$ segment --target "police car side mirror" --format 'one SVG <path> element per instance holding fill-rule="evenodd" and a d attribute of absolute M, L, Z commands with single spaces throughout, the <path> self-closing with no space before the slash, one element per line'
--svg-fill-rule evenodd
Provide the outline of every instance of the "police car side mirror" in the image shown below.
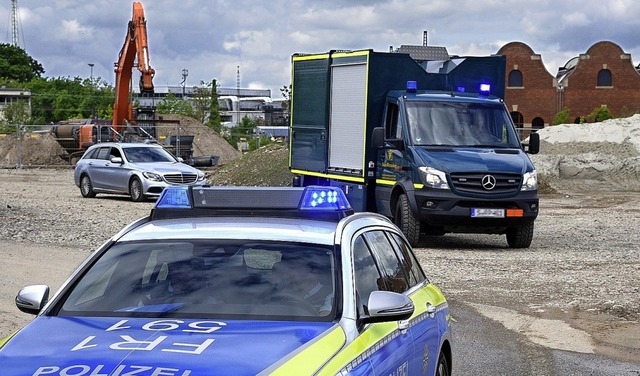
<path fill-rule="evenodd" d="M 372 291 L 367 304 L 369 314 L 361 318 L 362 324 L 381 322 L 388 322 L 408 319 L 413 313 L 415 308 L 411 299 L 404 295 L 398 293 L 386 291 Z"/>
<path fill-rule="evenodd" d="M 110 160 L 111 163 L 116 164 L 123 164 L 123 159 L 120 157 L 111 157 Z"/>
<path fill-rule="evenodd" d="M 27 286 L 20 290 L 15 299 L 16 306 L 23 312 L 31 314 L 38 314 L 47 302 L 49 295 L 49 287 L 45 285 L 30 285 L 32 286 Z"/>

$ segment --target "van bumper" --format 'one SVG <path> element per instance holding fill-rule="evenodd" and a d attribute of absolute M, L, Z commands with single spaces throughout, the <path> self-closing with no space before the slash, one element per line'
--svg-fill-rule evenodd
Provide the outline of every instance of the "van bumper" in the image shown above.
<path fill-rule="evenodd" d="M 450 191 L 426 190 L 415 190 L 414 194 L 415 206 L 417 217 L 424 225 L 436 228 L 443 228 L 449 232 L 503 233 L 507 228 L 520 226 L 532 222 L 537 218 L 539 205 L 538 191 L 527 191 L 519 192 L 516 196 L 506 197 L 462 197 L 454 194 Z M 472 216 L 473 209 L 497 209 L 486 211 L 479 216 Z M 489 213 L 496 215 L 503 213 L 504 217 L 489 217 Z"/>

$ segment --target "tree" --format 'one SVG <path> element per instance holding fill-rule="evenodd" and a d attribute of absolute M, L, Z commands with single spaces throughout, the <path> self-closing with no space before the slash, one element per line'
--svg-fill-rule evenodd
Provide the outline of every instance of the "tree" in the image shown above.
<path fill-rule="evenodd" d="M 0 43 L 0 77 L 7 79 L 15 80 L 22 83 L 28 82 L 35 78 L 40 77 L 45 72 L 42 65 L 28 55 L 24 50 L 19 47 L 8 44 Z"/>
<path fill-rule="evenodd" d="M 213 79 L 210 88 L 211 94 L 209 113 L 209 117 L 206 125 L 213 129 L 220 134 L 222 130 L 222 123 L 220 113 L 220 109 L 218 99 L 218 87 L 217 80 Z"/>
<path fill-rule="evenodd" d="M 174 93 L 169 92 L 165 97 L 162 102 L 159 103 L 156 108 L 156 112 L 162 114 L 177 114 L 195 118 L 194 110 L 190 103 L 186 100 L 182 98 L 177 98 Z"/>
<path fill-rule="evenodd" d="M 291 96 L 292 90 L 292 85 L 290 84 L 287 86 L 283 86 L 280 90 L 282 95 L 285 100 L 282 104 L 283 109 L 285 114 L 284 115 L 287 120 L 289 119 L 290 107 Z"/>
<path fill-rule="evenodd" d="M 237 145 L 243 138 L 245 142 L 246 141 L 253 137 L 255 128 L 256 128 L 257 124 L 256 120 L 245 115 L 242 119 L 240 124 L 230 129 L 230 134 L 223 137 L 232 145 Z"/>
<path fill-rule="evenodd" d="M 18 100 L 4 106 L 2 114 L 3 114 L 3 119 L 0 119 L 2 124 L 10 126 L 20 125 L 24 125 L 29 123 L 31 119 L 30 111 L 28 103 L 26 100 Z"/>
<path fill-rule="evenodd" d="M 23 85 L 31 91 L 32 115 L 34 124 L 45 124 L 73 118 L 100 118 L 107 119 L 112 117 L 113 105 L 115 99 L 113 87 L 99 78 L 93 80 L 76 77 L 74 79 L 58 77 L 59 78 L 36 78 Z"/>

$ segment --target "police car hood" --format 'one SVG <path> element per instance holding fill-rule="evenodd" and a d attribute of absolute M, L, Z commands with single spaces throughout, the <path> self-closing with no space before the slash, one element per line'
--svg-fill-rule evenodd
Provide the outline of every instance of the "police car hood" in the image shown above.
<path fill-rule="evenodd" d="M 332 323 L 286 322 L 280 321 L 243 321 L 204 319 L 97 318 L 75 317 L 38 317 L 14 336 L 0 351 L 0 362 L 3 370 L 11 370 L 14 375 L 126 375 L 131 374 L 152 375 L 208 375 L 257 374 L 332 327 Z"/>
<path fill-rule="evenodd" d="M 416 147 L 415 152 L 424 165 L 432 167 L 447 173 L 458 172 L 481 173 L 494 172 L 518 174 L 522 174 L 533 170 L 533 165 L 528 157 L 521 149 L 513 148 L 480 148 L 458 147 L 438 147 Z"/>

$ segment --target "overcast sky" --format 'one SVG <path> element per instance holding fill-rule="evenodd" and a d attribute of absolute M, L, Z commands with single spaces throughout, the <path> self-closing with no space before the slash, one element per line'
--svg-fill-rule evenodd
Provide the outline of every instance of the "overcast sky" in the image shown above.
<path fill-rule="evenodd" d="M 631 54 L 634 66 L 640 63 L 640 0 L 543 0 L 531 1 L 509 0 L 386 0 L 317 1 L 303 0 L 250 1 L 246 0 L 142 0 L 146 17 L 151 66 L 156 70 L 155 86 L 181 85 L 183 68 L 188 70 L 187 87 L 216 78 L 222 87 L 236 88 L 238 65 L 240 72 L 240 88 L 271 89 L 273 98 L 281 98 L 279 88 L 290 83 L 290 60 L 293 53 L 318 53 L 336 49 L 371 49 L 388 52 L 390 46 L 421 45 L 424 30 L 428 31 L 428 45 L 446 47 L 451 55 L 486 55 L 495 53 L 508 42 L 517 41 L 526 43 L 538 54 L 551 74 L 555 75 L 558 68 L 599 41 L 607 40 L 618 44 L 626 52 Z M 127 25 L 132 15 L 132 1 L 114 0 L 19 0 L 19 45 L 45 68 L 45 77 L 90 77 L 90 63 L 94 64 L 93 75 L 114 85 L 113 65 L 123 44 Z M 4 27 L 1 43 L 12 43 L 11 0 L 0 0 L 0 18 Z M 140 76 L 134 71 L 134 82 Z"/>

